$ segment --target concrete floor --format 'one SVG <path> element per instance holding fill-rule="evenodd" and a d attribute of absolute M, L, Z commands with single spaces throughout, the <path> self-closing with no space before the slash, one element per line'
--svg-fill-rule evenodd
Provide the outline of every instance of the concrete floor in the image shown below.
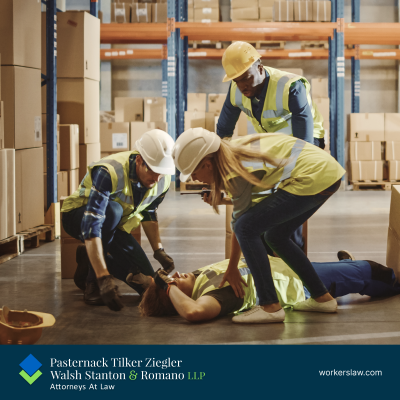
<path fill-rule="evenodd" d="M 60 267 L 60 240 L 50 243 L 46 243 L 0 266 L 0 305 L 7 305 L 12 309 L 26 309 L 52 313 L 56 319 L 55 327 L 45 329 L 38 344 L 299 344 L 303 343 L 350 344 L 400 344 L 400 296 L 382 299 L 372 299 L 366 296 L 350 295 L 338 299 L 339 309 L 338 314 L 287 312 L 285 324 L 243 326 L 231 324 L 231 316 L 201 324 L 190 324 L 180 317 L 166 318 L 140 318 L 138 312 L 139 296 L 125 284 L 120 284 L 125 308 L 117 314 L 104 307 L 93 307 L 83 304 L 83 293 L 76 288 L 72 280 L 61 280 Z M 327 261 L 336 259 L 336 252 L 340 249 L 349 249 L 359 259 L 369 259 L 385 264 L 390 192 L 372 191 L 368 192 L 338 192 L 311 219 L 309 227 L 309 256 L 312 261 Z M 163 243 L 166 250 L 175 260 L 176 269 L 182 272 L 188 272 L 224 259 L 225 224 L 224 207 L 220 207 L 222 216 L 215 215 L 210 207 L 202 202 L 199 196 L 182 196 L 175 192 L 170 192 L 159 210 L 159 218 Z M 143 246 L 154 267 L 158 269 L 158 263 L 154 260 L 148 242 L 144 238 Z"/>

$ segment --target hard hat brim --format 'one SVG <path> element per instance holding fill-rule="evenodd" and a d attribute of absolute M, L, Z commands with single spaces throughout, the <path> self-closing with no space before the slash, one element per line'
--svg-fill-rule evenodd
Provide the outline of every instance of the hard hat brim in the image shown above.
<path fill-rule="evenodd" d="M 191 173 L 187 174 L 185 174 L 181 173 L 180 176 L 180 181 L 182 182 L 186 182 L 189 178 L 191 175 Z"/>
<path fill-rule="evenodd" d="M 175 173 L 175 165 L 172 156 L 168 156 L 163 159 L 160 165 L 156 165 L 158 166 L 152 164 L 151 160 L 145 159 L 147 158 L 139 140 L 137 140 L 135 144 L 135 147 L 139 152 L 141 156 L 152 171 L 158 174 L 169 175 L 174 175 Z"/>

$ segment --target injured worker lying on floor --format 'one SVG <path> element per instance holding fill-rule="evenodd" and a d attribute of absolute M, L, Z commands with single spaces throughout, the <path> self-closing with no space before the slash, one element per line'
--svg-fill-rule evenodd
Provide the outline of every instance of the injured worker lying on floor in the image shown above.
<path fill-rule="evenodd" d="M 219 287 L 228 265 L 229 259 L 199 269 L 191 273 L 181 273 L 177 272 L 170 277 L 163 271 L 159 270 L 156 274 L 154 280 L 144 294 L 139 306 L 142 316 L 170 316 L 179 314 L 190 322 L 204 321 L 230 314 L 238 314 L 257 305 L 257 295 L 252 275 L 243 258 L 238 267 L 243 279 L 246 283 L 244 298 L 237 297 L 227 281 L 221 289 Z M 341 250 L 338 254 L 340 261 L 319 263 L 312 263 L 315 270 L 334 298 L 353 293 L 377 297 L 391 296 L 400 294 L 400 283 L 396 281 L 393 270 L 372 261 L 362 261 L 354 260 L 350 253 Z M 296 311 L 296 304 L 301 302 L 310 297 L 310 293 L 296 274 L 280 258 L 270 257 L 271 269 L 274 284 L 281 306 L 285 309 L 292 309 Z"/>

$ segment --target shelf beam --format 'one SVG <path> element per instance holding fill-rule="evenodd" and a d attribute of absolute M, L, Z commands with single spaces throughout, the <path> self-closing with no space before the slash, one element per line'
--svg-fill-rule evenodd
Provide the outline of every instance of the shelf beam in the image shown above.
<path fill-rule="evenodd" d="M 351 85 L 351 113 L 360 113 L 360 45 L 356 44 L 354 51 L 354 55 L 351 59 L 351 70 L 352 74 Z M 352 22 L 360 22 L 360 0 L 352 0 Z"/>

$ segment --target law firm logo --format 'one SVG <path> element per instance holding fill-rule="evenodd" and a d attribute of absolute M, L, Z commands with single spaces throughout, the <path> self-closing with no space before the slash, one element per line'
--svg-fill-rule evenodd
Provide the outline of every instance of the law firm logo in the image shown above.
<path fill-rule="evenodd" d="M 39 369 L 42 365 L 34 356 L 30 354 L 28 357 L 19 364 L 22 369 L 20 373 L 21 376 L 31 385 L 42 375 L 41 371 Z"/>

